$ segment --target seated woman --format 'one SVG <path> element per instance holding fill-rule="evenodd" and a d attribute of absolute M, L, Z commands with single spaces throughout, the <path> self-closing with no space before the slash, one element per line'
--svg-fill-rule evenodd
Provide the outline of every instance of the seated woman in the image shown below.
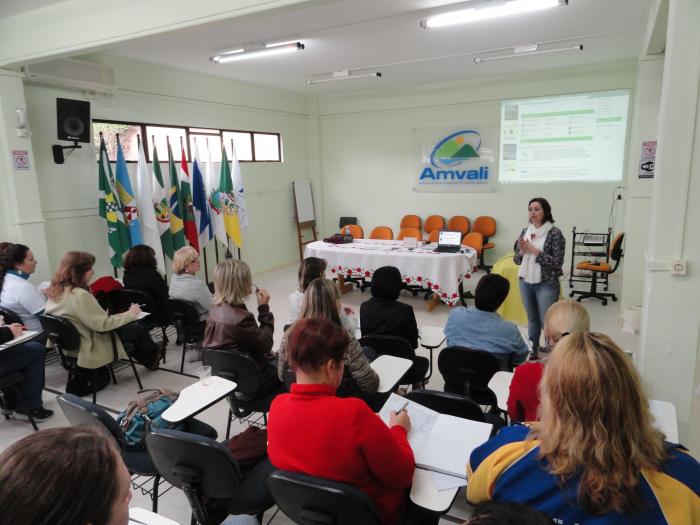
<path fill-rule="evenodd" d="M 77 365 L 84 368 L 93 369 L 107 365 L 114 360 L 111 331 L 115 331 L 118 336 L 115 339 L 118 357 L 123 358 L 127 357 L 122 343 L 130 343 L 131 349 L 129 353 L 138 362 L 151 369 L 157 369 L 164 350 L 164 345 L 154 343 L 141 323 L 134 322 L 141 311 L 139 305 L 133 303 L 128 311 L 110 316 L 99 304 L 95 298 L 88 290 L 88 284 L 94 274 L 95 257 L 91 254 L 83 252 L 68 252 L 63 258 L 47 292 L 49 298 L 45 313 L 65 318 L 74 325 L 80 336 L 80 347 L 77 356 Z"/>
<path fill-rule="evenodd" d="M 112 439 L 95 429 L 84 426 L 76 426 L 43 430 L 29 435 L 16 442 L 0 455 L 0 508 L 4 509 L 0 516 L 0 525 L 20 524 L 43 525 L 64 524 L 87 525 L 127 525 L 131 492 L 130 475 Z"/>
<path fill-rule="evenodd" d="M 206 325 L 204 335 L 203 348 L 225 348 L 238 345 L 242 351 L 251 355 L 257 363 L 263 385 L 261 392 L 269 392 L 281 386 L 276 375 L 271 351 L 273 343 L 274 319 L 269 307 L 270 295 L 265 289 L 256 288 L 256 296 L 258 304 L 258 326 L 252 313 L 247 310 L 245 303 L 246 299 L 253 291 L 252 279 L 249 267 L 245 262 L 235 259 L 226 259 L 217 265 L 214 275 L 215 296 Z"/>
<path fill-rule="evenodd" d="M 390 414 L 389 428 L 362 400 L 351 398 L 337 398 L 334 393 L 343 378 L 344 358 L 350 342 L 348 334 L 335 322 L 321 318 L 301 318 L 288 331 L 288 358 L 297 378 L 289 393 L 277 396 L 271 405 L 268 423 L 268 457 L 276 468 L 328 479 L 356 486 L 373 500 L 380 515 L 381 523 L 398 524 L 407 500 L 407 489 L 411 484 L 415 467 L 414 456 L 406 436 L 411 427 L 407 411 Z"/>
<path fill-rule="evenodd" d="M 28 342 L 12 346 L 0 351 L 0 377 L 13 372 L 19 372 L 22 376 L 22 381 L 19 386 L 20 399 L 13 400 L 17 406 L 2 406 L 6 412 L 14 411 L 17 417 L 28 420 L 30 414 L 38 422 L 46 421 L 53 416 L 53 411 L 43 408 L 42 397 L 42 389 L 44 385 L 45 349 L 40 342 Z M 6 326 L 0 326 L 0 344 L 6 343 L 22 335 L 24 329 L 18 324 L 11 324 Z"/>
<path fill-rule="evenodd" d="M 196 275 L 200 268 L 200 262 L 199 255 L 195 249 L 190 246 L 186 246 L 176 251 L 174 255 L 173 264 L 173 271 L 168 292 L 171 298 L 184 300 L 194 303 L 200 316 L 202 322 L 206 321 L 209 313 L 209 309 L 212 303 L 212 295 L 206 283 L 199 279 Z"/>
<path fill-rule="evenodd" d="M 0 252 L 0 305 L 16 313 L 21 319 L 27 330 L 36 331 L 43 331 L 37 315 L 44 313 L 47 298 L 28 280 L 38 264 L 31 250 L 25 245 L 8 243 Z"/>
<path fill-rule="evenodd" d="M 153 299 L 156 309 L 148 320 L 157 324 L 163 324 L 169 321 L 165 300 L 169 297 L 168 292 L 168 286 L 162 276 L 157 270 L 157 266 L 154 249 L 146 245 L 136 245 L 129 250 L 124 262 L 124 274 L 123 279 L 125 288 L 145 292 Z"/>
<path fill-rule="evenodd" d="M 344 358 L 346 380 L 342 381 L 344 394 L 352 395 L 364 393 L 368 394 L 377 392 L 379 384 L 379 377 L 369 364 L 369 362 L 356 338 L 348 333 L 349 343 Z M 301 319 L 318 318 L 325 318 L 341 328 L 341 322 L 339 312 L 339 296 L 336 285 L 330 280 L 320 278 L 312 281 L 307 288 L 301 313 Z M 291 331 L 299 321 L 297 321 L 287 330 L 283 336 L 277 358 L 277 375 L 282 381 L 289 366 L 288 348 Z"/>
<path fill-rule="evenodd" d="M 540 420 L 529 427 L 518 425 L 503 428 L 498 435 L 473 451 L 467 469 L 468 480 L 467 499 L 474 504 L 489 500 L 514 501 L 529 504 L 551 516 L 554 523 L 595 525 L 658 524 L 668 525 L 698 523 L 700 516 L 700 464 L 680 445 L 665 443 L 663 434 L 653 426 L 647 398 L 641 388 L 641 380 L 629 357 L 608 337 L 600 333 L 576 332 L 559 340 L 547 361 L 541 386 Z"/>
<path fill-rule="evenodd" d="M 539 352 L 540 361 L 525 363 L 515 368 L 508 399 L 508 413 L 512 421 L 534 421 L 538 420 L 537 413 L 540 403 L 539 386 L 544 370 L 544 363 L 555 344 L 564 336 L 579 331 L 590 331 L 590 320 L 587 310 L 579 303 L 570 299 L 558 301 L 548 309 L 544 321 L 544 334 L 547 347 Z"/>

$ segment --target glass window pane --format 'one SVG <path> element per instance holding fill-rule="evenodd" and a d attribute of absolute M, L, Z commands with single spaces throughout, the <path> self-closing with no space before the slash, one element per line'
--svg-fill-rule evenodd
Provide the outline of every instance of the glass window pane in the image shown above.
<path fill-rule="evenodd" d="M 220 135 L 203 135 L 190 133 L 190 146 L 192 154 L 194 157 L 195 147 L 195 141 L 196 141 L 200 159 L 203 163 L 208 161 L 207 147 L 209 149 L 212 162 L 221 162 L 221 139 Z"/>
<path fill-rule="evenodd" d="M 224 146 L 227 152 L 227 154 L 231 159 L 231 140 L 233 140 L 236 154 L 239 161 L 252 161 L 253 159 L 252 153 L 251 134 L 247 132 L 231 132 L 223 131 Z"/>
<path fill-rule="evenodd" d="M 99 159 L 99 154 L 100 140 L 99 133 L 102 132 L 104 137 L 109 159 L 111 161 L 116 161 L 117 149 L 116 134 L 120 134 L 120 140 L 126 161 L 138 161 L 138 156 L 137 135 L 140 134 L 141 127 L 136 125 L 102 122 L 93 122 L 93 141 Z"/>
<path fill-rule="evenodd" d="M 176 162 L 181 160 L 181 151 L 180 140 L 185 141 L 186 133 L 184 128 L 147 126 L 146 131 L 148 136 L 148 140 L 150 159 L 154 159 L 152 154 L 154 142 L 158 153 L 159 161 L 167 161 L 168 157 L 167 148 L 167 140 L 168 138 L 172 149 L 173 157 Z M 185 155 L 187 155 L 187 151 L 185 146 Z"/>
<path fill-rule="evenodd" d="M 279 137 L 275 134 L 254 133 L 255 157 L 255 161 L 280 161 L 279 148 Z"/>
<path fill-rule="evenodd" d="M 220 134 L 220 130 L 212 128 L 189 128 L 190 133 L 205 134 L 214 134 L 218 135 Z"/>

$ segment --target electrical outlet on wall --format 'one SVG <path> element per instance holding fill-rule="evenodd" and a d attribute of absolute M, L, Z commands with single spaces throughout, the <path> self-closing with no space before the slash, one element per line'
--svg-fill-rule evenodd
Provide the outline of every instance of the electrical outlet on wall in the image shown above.
<path fill-rule="evenodd" d="M 687 271 L 687 261 L 682 259 L 678 259 L 680 260 L 675 260 L 671 261 L 671 275 L 680 276 L 685 276 Z"/>

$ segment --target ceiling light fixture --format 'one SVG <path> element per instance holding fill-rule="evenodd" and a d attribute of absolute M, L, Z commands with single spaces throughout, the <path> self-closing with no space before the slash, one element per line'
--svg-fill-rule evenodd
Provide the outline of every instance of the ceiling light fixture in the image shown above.
<path fill-rule="evenodd" d="M 439 28 L 459 24 L 486 20 L 556 7 L 568 4 L 568 0 L 507 0 L 501 1 L 493 0 L 481 3 L 468 8 L 441 13 L 427 18 L 420 21 L 420 26 L 425 29 Z"/>
<path fill-rule="evenodd" d="M 382 73 L 378 71 L 369 73 L 359 74 L 350 74 L 350 70 L 342 70 L 333 72 L 331 77 L 318 79 L 307 80 L 306 83 L 308 85 L 312 85 L 320 83 L 330 82 L 337 81 L 358 79 L 365 78 L 382 78 Z"/>
<path fill-rule="evenodd" d="M 259 44 L 210 57 L 211 62 L 219 64 L 249 59 L 257 57 L 261 57 L 274 55 L 303 50 L 305 46 L 302 42 L 296 41 L 288 42 L 269 44 Z"/>
<path fill-rule="evenodd" d="M 553 53 L 572 51 L 583 51 L 583 44 L 577 44 L 579 45 L 569 47 L 538 50 L 529 50 L 532 46 L 523 46 L 520 48 L 514 48 L 514 52 L 511 54 L 488 56 L 484 57 L 478 56 L 474 58 L 474 64 L 480 64 L 486 62 L 520 57 L 525 56 L 541 55 Z M 526 49 L 524 50 L 519 50 L 520 49 Z"/>

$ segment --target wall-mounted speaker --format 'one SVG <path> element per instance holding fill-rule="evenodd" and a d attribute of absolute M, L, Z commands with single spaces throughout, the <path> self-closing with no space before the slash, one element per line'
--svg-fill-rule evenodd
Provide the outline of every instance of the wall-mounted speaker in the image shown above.
<path fill-rule="evenodd" d="M 57 98 L 57 121 L 58 139 L 62 140 L 87 143 L 91 142 L 90 131 L 91 118 L 90 117 L 90 102 L 70 99 Z"/>

